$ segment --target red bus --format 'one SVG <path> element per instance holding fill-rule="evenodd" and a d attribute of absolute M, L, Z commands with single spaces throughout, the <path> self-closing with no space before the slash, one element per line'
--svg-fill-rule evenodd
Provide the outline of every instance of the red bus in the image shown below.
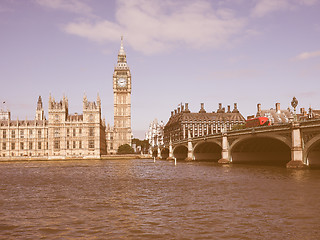
<path fill-rule="evenodd" d="M 246 122 L 246 127 L 248 128 L 253 127 L 266 126 L 270 126 L 271 124 L 271 122 L 270 122 L 268 117 L 260 117 L 256 118 L 248 119 Z"/>

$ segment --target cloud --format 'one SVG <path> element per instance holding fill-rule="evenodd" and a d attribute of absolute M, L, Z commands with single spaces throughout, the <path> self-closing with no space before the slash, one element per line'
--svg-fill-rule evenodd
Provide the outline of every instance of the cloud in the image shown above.
<path fill-rule="evenodd" d="M 252 11 L 251 15 L 254 17 L 262 17 L 272 12 L 286 9 L 289 7 L 289 3 L 285 0 L 260 0 L 255 6 Z"/>
<path fill-rule="evenodd" d="M 36 3 L 44 7 L 53 9 L 58 10 L 63 10 L 69 12 L 85 15 L 90 16 L 92 16 L 92 11 L 91 7 L 79 0 L 35 0 Z"/>
<path fill-rule="evenodd" d="M 295 9 L 300 6 L 310 6 L 315 4 L 318 3 L 318 0 L 258 0 L 257 2 L 256 0 L 256 4 L 254 7 L 251 11 L 251 16 L 254 17 L 263 17 L 273 12 L 280 11 L 291 10 Z"/>
<path fill-rule="evenodd" d="M 293 60 L 306 60 L 311 58 L 320 57 L 320 51 L 315 51 L 313 52 L 304 52 L 300 54 L 293 58 Z"/>
<path fill-rule="evenodd" d="M 64 31 L 68 33 L 83 37 L 101 43 L 119 41 L 119 36 L 124 35 L 127 44 L 136 50 L 148 54 L 157 53 L 170 50 L 171 48 L 182 45 L 192 48 L 202 49 L 209 48 L 218 48 L 232 44 L 233 38 L 240 34 L 246 25 L 246 20 L 235 16 L 232 10 L 224 8 L 216 9 L 207 1 L 179 1 L 143 0 L 118 0 L 115 18 L 115 22 L 104 20 L 82 20 L 69 23 L 64 26 Z"/>

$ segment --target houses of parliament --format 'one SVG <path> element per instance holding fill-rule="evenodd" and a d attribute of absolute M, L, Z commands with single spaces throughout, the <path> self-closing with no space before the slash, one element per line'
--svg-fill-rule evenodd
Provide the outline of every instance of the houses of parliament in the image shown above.
<path fill-rule="evenodd" d="M 48 105 L 48 118 L 45 117 L 42 98 L 39 96 L 36 107 L 35 120 L 12 120 L 10 111 L 6 110 L 0 110 L 0 159 L 3 158 L 17 159 L 22 157 L 31 158 L 63 159 L 70 158 L 99 158 L 103 155 L 116 153 L 119 146 L 126 144 L 131 145 L 131 139 L 132 135 L 131 126 L 131 75 L 130 70 L 127 64 L 126 55 L 123 45 L 123 39 L 121 36 L 121 45 L 118 55 L 117 64 L 114 70 L 113 77 L 114 111 L 114 127 L 105 124 L 105 120 L 101 118 L 101 101 L 99 95 L 97 95 L 96 101 L 88 101 L 86 94 L 83 98 L 83 114 L 69 114 L 68 98 L 64 97 L 58 102 L 50 94 Z"/>

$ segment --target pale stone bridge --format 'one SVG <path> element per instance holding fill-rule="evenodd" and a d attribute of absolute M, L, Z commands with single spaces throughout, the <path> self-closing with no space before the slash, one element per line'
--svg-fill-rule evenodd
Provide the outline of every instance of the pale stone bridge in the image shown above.
<path fill-rule="evenodd" d="M 192 160 L 205 161 L 216 161 L 220 163 L 256 163 L 285 165 L 289 168 L 299 168 L 308 166 L 315 167 L 320 167 L 320 120 L 312 120 L 303 122 L 294 122 L 287 124 L 250 128 L 240 130 L 226 131 L 205 136 L 191 138 L 190 132 L 188 138 L 175 142 L 171 142 L 164 146 L 157 147 L 153 154 L 162 159 Z"/>

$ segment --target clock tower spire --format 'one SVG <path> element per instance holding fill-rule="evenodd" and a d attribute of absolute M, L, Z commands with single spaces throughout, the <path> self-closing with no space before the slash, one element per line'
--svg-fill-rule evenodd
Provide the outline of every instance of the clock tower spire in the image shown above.
<path fill-rule="evenodd" d="M 122 144 L 127 144 L 131 145 L 131 137 L 132 133 L 131 126 L 131 73 L 129 68 L 127 64 L 126 55 L 123 45 L 123 37 L 121 37 L 121 41 L 120 50 L 119 49 L 117 64 L 114 70 L 113 77 L 114 106 L 114 135 L 113 148 L 116 152 Z"/>

